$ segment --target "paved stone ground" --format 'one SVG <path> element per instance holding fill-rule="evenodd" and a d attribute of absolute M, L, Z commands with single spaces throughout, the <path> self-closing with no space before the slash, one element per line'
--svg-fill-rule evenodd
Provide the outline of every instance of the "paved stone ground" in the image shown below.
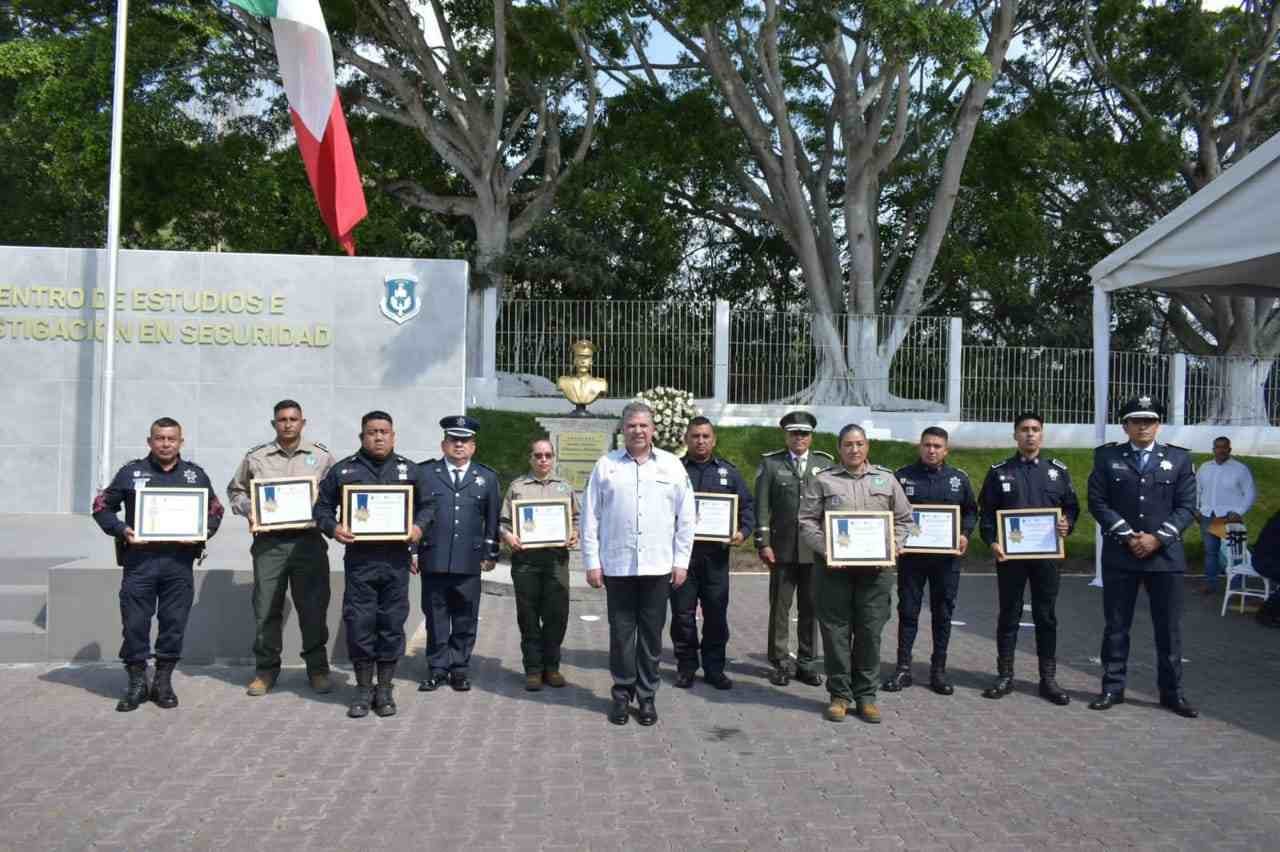
<path fill-rule="evenodd" d="M 0 670 L 0 849 L 557 849 L 667 848 L 1020 849 L 1032 848 L 1275 849 L 1280 842 L 1280 635 L 1236 614 L 1219 619 L 1216 604 L 1193 595 L 1185 622 L 1187 692 L 1204 710 L 1200 720 L 1184 720 L 1156 706 L 1150 624 L 1144 609 L 1136 622 L 1129 704 L 1102 715 L 1083 706 L 1097 687 L 1101 595 L 1080 577 L 1063 581 L 1060 679 L 1075 700 L 1064 709 L 1035 698 L 1032 630 L 1022 631 L 1018 692 L 996 703 L 979 696 L 993 666 L 994 579 L 964 578 L 951 654 L 957 694 L 945 699 L 919 687 L 881 697 L 884 725 L 823 722 L 824 689 L 768 685 L 762 656 L 766 577 L 734 577 L 732 692 L 715 692 L 701 682 L 687 692 L 665 686 L 658 694 L 659 725 L 612 727 L 605 719 L 609 681 L 603 598 L 576 603 L 566 647 L 567 689 L 523 692 L 512 599 L 485 596 L 471 693 L 413 691 L 421 659 L 404 666 L 397 691 L 401 713 L 392 719 L 346 720 L 344 692 L 314 697 L 300 669 L 288 669 L 275 692 L 259 700 L 245 697 L 246 668 L 190 667 L 178 673 L 179 710 L 112 711 L 124 677 L 118 666 L 9 666 Z M 884 657 L 891 662 L 895 622 L 885 630 Z M 916 650 L 927 660 L 928 628 Z"/>

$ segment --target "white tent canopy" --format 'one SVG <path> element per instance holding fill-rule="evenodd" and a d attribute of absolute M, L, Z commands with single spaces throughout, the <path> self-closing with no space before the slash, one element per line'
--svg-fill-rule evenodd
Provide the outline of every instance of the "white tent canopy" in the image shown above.
<path fill-rule="evenodd" d="M 1210 292 L 1225 296 L 1280 296 L 1280 134 L 1275 135 L 1152 226 L 1092 267 L 1095 400 L 1094 415 L 1097 440 L 1104 441 L 1109 402 L 1111 292 L 1125 288 L 1140 287 L 1168 292 Z"/>

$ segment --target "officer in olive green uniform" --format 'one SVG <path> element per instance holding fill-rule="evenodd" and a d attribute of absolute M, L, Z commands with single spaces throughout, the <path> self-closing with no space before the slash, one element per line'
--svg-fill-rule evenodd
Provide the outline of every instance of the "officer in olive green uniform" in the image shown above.
<path fill-rule="evenodd" d="M 757 525 L 755 539 L 760 559 L 770 569 L 770 597 L 768 657 L 773 669 L 769 681 L 780 686 L 786 685 L 793 675 L 802 682 L 814 686 L 821 685 L 822 680 L 815 670 L 815 628 L 813 572 L 813 551 L 801 540 L 797 525 L 802 486 L 835 461 L 829 454 L 810 450 L 817 419 L 807 412 L 793 411 L 781 418 L 780 425 L 785 432 L 787 448 L 764 455 L 756 475 L 755 488 Z M 792 670 L 788 651 L 791 602 L 798 592 L 797 659 Z"/>
<path fill-rule="evenodd" d="M 828 567 L 824 519 L 826 511 L 888 511 L 894 514 L 894 538 L 892 551 L 884 554 L 889 563 L 905 543 L 912 520 L 911 506 L 892 469 L 868 463 L 869 443 L 862 427 L 850 423 L 840 431 L 838 449 L 841 465 L 824 470 L 806 484 L 799 513 L 800 535 L 815 554 L 815 582 L 818 605 L 817 613 L 823 645 L 830 703 L 825 716 L 832 721 L 844 721 L 849 704 L 856 702 L 857 713 L 865 722 L 878 723 L 881 715 L 874 702 L 879 678 L 881 632 L 890 615 L 893 579 L 888 567 L 870 566 Z"/>
<path fill-rule="evenodd" d="M 500 512 L 500 537 L 512 550 L 511 568 L 525 676 L 525 688 L 530 691 L 539 691 L 544 683 L 558 689 L 567 683 L 559 670 L 561 647 L 567 627 L 569 607 L 569 547 L 576 546 L 579 511 L 579 499 L 567 481 L 554 474 L 555 450 L 550 440 L 544 438 L 533 441 L 530 446 L 530 472 L 510 482 Z M 568 547 L 550 547 L 530 548 L 516 536 L 512 502 L 522 500 L 566 500 L 570 502 L 571 514 Z"/>
<path fill-rule="evenodd" d="M 286 589 L 290 590 L 302 635 L 303 655 L 312 689 L 325 694 L 331 690 L 327 651 L 328 633 L 326 617 L 330 600 L 329 566 L 326 543 L 318 529 L 313 528 L 256 533 L 251 548 L 254 570 L 253 604 L 256 628 L 254 646 L 256 673 L 247 690 L 249 695 L 263 696 L 274 684 L 281 668 L 283 608 Z M 301 438 L 305 422 L 299 402 L 283 400 L 275 405 L 272 423 L 277 439 L 250 449 L 226 488 L 233 513 L 251 518 L 251 485 L 254 479 L 314 476 L 318 484 L 335 461 L 324 445 Z"/>

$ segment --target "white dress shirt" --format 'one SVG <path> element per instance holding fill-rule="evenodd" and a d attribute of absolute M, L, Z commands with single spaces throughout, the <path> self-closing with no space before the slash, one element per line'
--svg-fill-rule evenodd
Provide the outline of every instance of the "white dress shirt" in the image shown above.
<path fill-rule="evenodd" d="M 1207 461 L 1200 466 L 1196 474 L 1198 490 L 1198 511 L 1204 517 L 1221 517 L 1233 513 L 1244 516 L 1254 503 L 1256 495 L 1253 478 L 1248 467 L 1234 458 L 1228 458 L 1222 465 L 1213 460 Z"/>
<path fill-rule="evenodd" d="M 654 447 L 645 463 L 637 463 L 625 449 L 612 451 L 596 462 L 582 497 L 581 530 L 583 561 L 586 570 L 602 569 L 605 575 L 616 577 L 662 575 L 671 573 L 673 567 L 687 568 L 690 560 L 696 519 L 695 501 L 687 473 L 678 457 Z"/>

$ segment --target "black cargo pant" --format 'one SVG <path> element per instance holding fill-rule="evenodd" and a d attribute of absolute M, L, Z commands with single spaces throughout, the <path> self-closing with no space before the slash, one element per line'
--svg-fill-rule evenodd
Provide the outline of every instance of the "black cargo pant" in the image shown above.
<path fill-rule="evenodd" d="M 686 581 L 678 588 L 672 588 L 670 595 L 672 618 L 670 630 L 678 671 L 693 673 L 701 666 L 705 675 L 722 674 L 726 663 L 726 648 L 729 637 L 728 619 L 729 587 L 729 550 L 727 546 L 713 543 L 696 543 L 693 549 Z M 696 614 L 700 602 L 703 616 L 702 639 L 699 643 Z"/>
<path fill-rule="evenodd" d="M 997 630 L 997 650 L 999 658 L 1012 658 L 1015 654 L 1018 633 L 1023 611 L 1024 591 L 1029 584 L 1037 653 L 1040 658 L 1049 659 L 1056 657 L 1057 630 L 1056 603 L 1060 583 L 1059 566 L 1055 560 L 1008 560 L 1003 562 L 997 562 L 999 607 Z"/>
<path fill-rule="evenodd" d="M 899 607 L 897 666 L 902 667 L 910 666 L 926 584 L 928 585 L 932 627 L 932 664 L 945 665 L 951 631 L 951 624 L 957 597 L 960 574 L 959 559 L 948 556 L 904 556 L 899 559 L 897 582 L 899 597 Z"/>
<path fill-rule="evenodd" d="M 186 626 L 194 598 L 193 566 L 194 553 L 184 550 L 158 553 L 134 560 L 124 566 L 119 596 L 123 639 L 119 657 L 126 663 L 146 663 L 151 653 L 150 637 L 152 617 L 157 617 L 158 629 L 154 651 L 157 659 L 177 661 L 181 656 Z"/>
<path fill-rule="evenodd" d="M 351 662 L 395 662 L 403 655 L 405 647 L 404 625 L 410 610 L 408 593 L 409 577 L 409 553 L 401 546 L 375 555 L 353 554 L 350 546 L 344 559 L 345 581 L 343 605 L 343 621 Z"/>

